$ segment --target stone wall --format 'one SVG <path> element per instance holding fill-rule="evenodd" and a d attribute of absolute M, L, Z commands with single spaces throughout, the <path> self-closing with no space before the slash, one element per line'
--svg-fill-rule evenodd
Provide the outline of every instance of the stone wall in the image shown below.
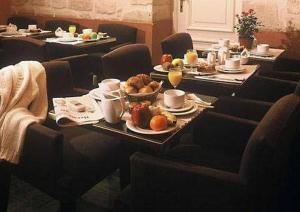
<path fill-rule="evenodd" d="M 263 29 L 269 31 L 286 31 L 289 25 L 289 22 L 292 21 L 296 28 L 300 29 L 300 1 L 298 0 L 243 0 L 243 10 L 247 10 L 251 8 L 255 10 L 257 13 L 258 18 L 262 21 L 264 25 Z"/>
<path fill-rule="evenodd" d="M 136 22 L 151 23 L 162 20 L 170 20 L 172 16 L 172 9 L 171 11 L 172 0 L 12 0 L 12 4 L 11 9 L 13 14 L 28 14 L 38 16 L 46 16 L 71 18 L 94 19 L 102 20 Z"/>

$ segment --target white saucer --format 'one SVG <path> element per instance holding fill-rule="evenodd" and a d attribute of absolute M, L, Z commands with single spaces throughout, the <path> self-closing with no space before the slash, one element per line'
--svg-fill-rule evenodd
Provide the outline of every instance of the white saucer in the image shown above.
<path fill-rule="evenodd" d="M 142 134 L 152 135 L 159 134 L 164 134 L 172 131 L 176 129 L 177 127 L 177 125 L 172 127 L 169 127 L 165 130 L 160 131 L 156 131 L 149 129 L 144 129 L 133 125 L 133 122 L 131 120 L 127 120 L 126 123 L 127 128 L 134 132 Z"/>
<path fill-rule="evenodd" d="M 96 100 L 101 100 L 100 96 L 98 95 L 100 92 L 100 88 L 95 88 L 97 89 L 94 89 L 90 91 L 89 91 L 88 95 L 92 98 Z"/>
<path fill-rule="evenodd" d="M 153 69 L 156 71 L 161 72 L 168 73 L 169 71 L 163 69 L 162 65 L 156 65 L 156 67 L 155 65 Z"/>
<path fill-rule="evenodd" d="M 170 112 L 176 116 L 187 115 L 191 114 L 197 111 L 198 109 L 198 105 L 194 104 L 193 108 L 189 109 L 191 110 L 180 112 Z"/>
<path fill-rule="evenodd" d="M 255 56 L 269 57 L 273 57 L 274 55 L 269 52 L 262 53 L 255 51 L 251 51 L 251 54 Z"/>
<path fill-rule="evenodd" d="M 182 112 L 190 110 L 194 107 L 195 104 L 194 101 L 190 100 L 186 100 L 183 106 L 184 107 L 178 108 L 170 108 L 164 105 L 164 104 L 163 100 L 159 100 L 157 104 L 161 109 L 171 112 Z"/>
<path fill-rule="evenodd" d="M 60 42 L 73 42 L 78 40 L 75 38 L 58 38 L 57 40 Z"/>
<path fill-rule="evenodd" d="M 236 69 L 231 69 L 225 68 L 225 66 L 223 65 L 219 65 L 221 66 L 216 66 L 216 70 L 223 73 L 231 73 L 229 74 L 241 73 L 245 71 L 245 68 L 241 66 L 240 68 Z"/>

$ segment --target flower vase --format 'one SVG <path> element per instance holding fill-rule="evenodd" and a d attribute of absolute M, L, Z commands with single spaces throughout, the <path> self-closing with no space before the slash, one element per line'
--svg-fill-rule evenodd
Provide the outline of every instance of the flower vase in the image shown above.
<path fill-rule="evenodd" d="M 254 39 L 250 37 L 239 37 L 239 40 L 240 46 L 243 46 L 249 50 L 252 48 Z"/>

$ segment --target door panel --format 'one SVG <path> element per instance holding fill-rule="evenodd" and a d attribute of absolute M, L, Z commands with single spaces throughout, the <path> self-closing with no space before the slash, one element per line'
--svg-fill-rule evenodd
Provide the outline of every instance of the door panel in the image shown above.
<path fill-rule="evenodd" d="M 229 38 L 233 42 L 237 42 L 237 36 L 233 28 L 235 20 L 235 15 L 241 11 L 241 0 L 176 0 L 174 7 L 174 28 L 176 32 L 187 32 L 191 34 L 195 47 L 208 47 L 212 44 L 217 42 L 221 38 Z M 182 4 L 182 13 L 180 8 L 180 4 Z"/>

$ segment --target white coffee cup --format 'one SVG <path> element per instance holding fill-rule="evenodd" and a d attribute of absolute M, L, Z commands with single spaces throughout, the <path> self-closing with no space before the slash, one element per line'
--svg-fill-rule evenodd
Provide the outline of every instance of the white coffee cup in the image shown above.
<path fill-rule="evenodd" d="M 65 39 L 69 39 L 74 38 L 74 34 L 72 33 L 67 32 L 63 32 L 62 35 L 63 38 Z"/>
<path fill-rule="evenodd" d="M 219 41 L 218 42 L 220 47 L 225 47 L 223 46 L 228 47 L 229 47 L 230 43 L 230 40 L 228 39 L 219 39 Z"/>
<path fill-rule="evenodd" d="M 257 53 L 268 53 L 269 51 L 269 46 L 270 48 L 269 44 L 261 44 L 257 45 Z"/>
<path fill-rule="evenodd" d="M 36 30 L 37 29 L 37 25 L 28 25 L 28 30 Z"/>
<path fill-rule="evenodd" d="M 164 105 L 171 108 L 179 108 L 183 106 L 185 101 L 185 92 L 181 90 L 175 89 L 169 89 L 171 90 L 166 90 L 164 93 Z"/>
<path fill-rule="evenodd" d="M 84 29 L 82 30 L 83 34 L 87 35 L 92 33 L 93 30 L 89 28 L 88 29 Z"/>
<path fill-rule="evenodd" d="M 124 107 L 125 107 L 124 98 L 122 97 L 108 95 L 104 94 L 102 96 L 100 105 L 103 116 L 106 122 L 113 124 L 119 123 L 120 122 L 125 110 Z"/>
<path fill-rule="evenodd" d="M 225 68 L 228 69 L 239 69 L 240 67 L 240 58 L 228 58 L 230 59 L 226 59 L 225 62 Z"/>
<path fill-rule="evenodd" d="M 112 79 L 107 79 L 100 81 L 102 82 L 98 84 L 101 92 L 104 93 L 108 93 L 112 91 L 116 91 L 120 89 L 120 81 L 119 79 L 115 79 L 111 78 Z"/>

